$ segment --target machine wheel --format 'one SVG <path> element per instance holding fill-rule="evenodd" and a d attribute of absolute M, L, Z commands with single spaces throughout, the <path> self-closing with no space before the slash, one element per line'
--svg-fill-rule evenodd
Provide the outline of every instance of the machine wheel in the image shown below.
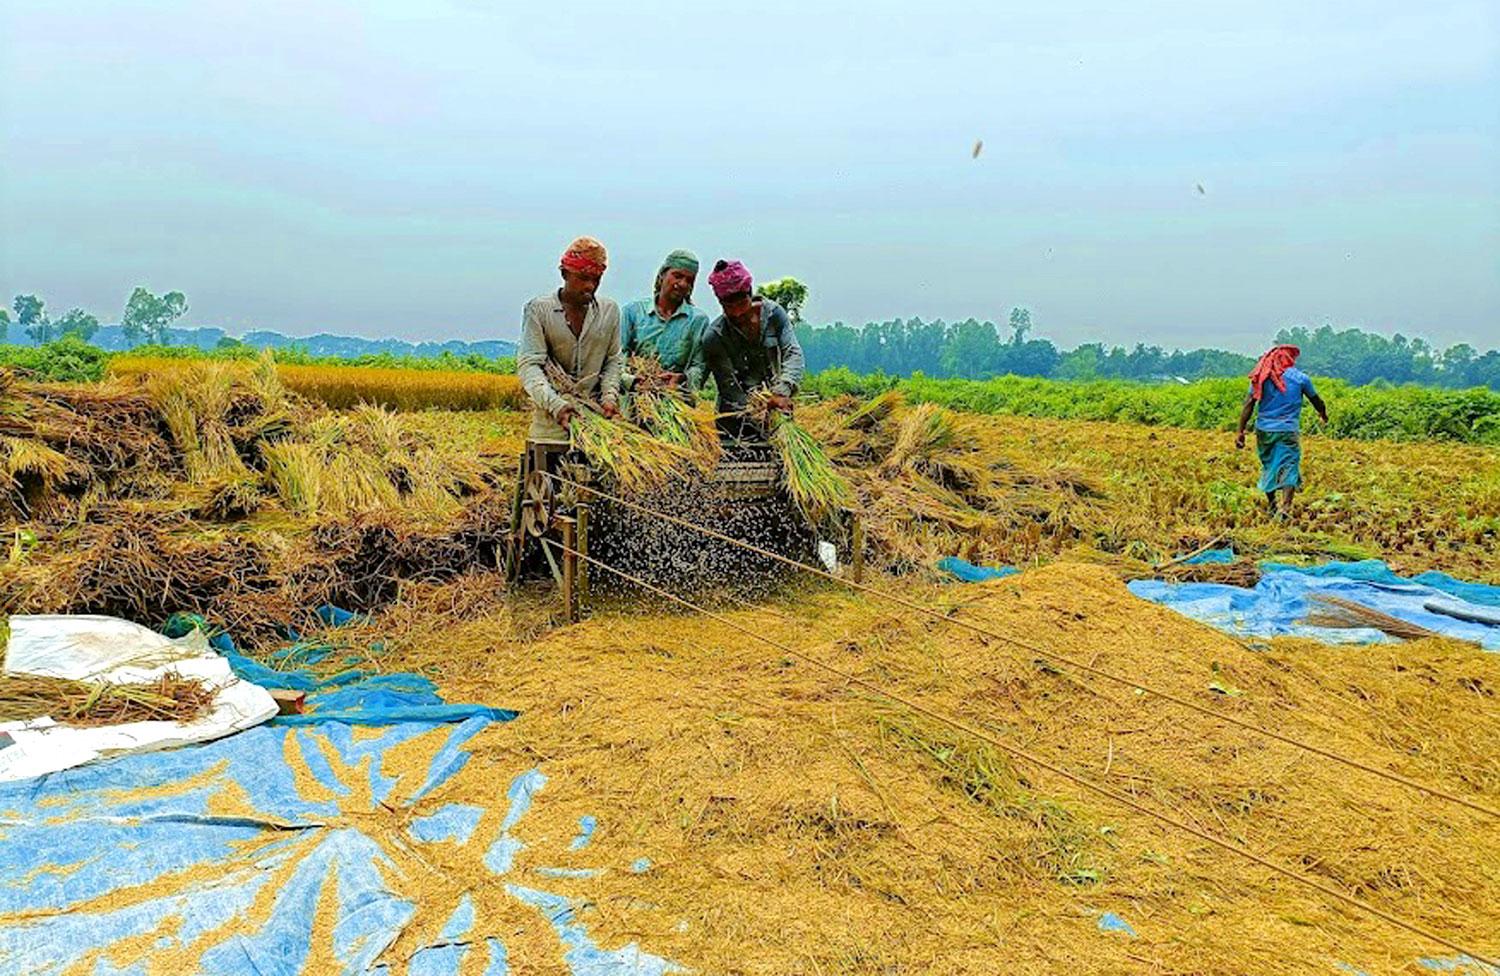
<path fill-rule="evenodd" d="M 527 477 L 523 486 L 521 502 L 521 528 L 524 533 L 533 537 L 541 537 L 552 524 L 556 501 L 551 478 L 541 471 L 532 471 Z"/>

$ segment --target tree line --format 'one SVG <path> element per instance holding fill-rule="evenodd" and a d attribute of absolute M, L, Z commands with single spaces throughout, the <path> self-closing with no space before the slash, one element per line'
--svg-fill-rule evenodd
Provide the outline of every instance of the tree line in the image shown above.
<path fill-rule="evenodd" d="M 182 292 L 171 291 L 159 296 L 138 285 L 131 293 L 122 312 L 120 325 L 127 341 L 134 345 L 146 342 L 165 344 L 170 342 L 172 325 L 186 313 L 188 305 Z M 15 314 L 14 322 L 30 340 L 40 345 L 70 335 L 87 342 L 99 331 L 100 323 L 96 316 L 76 306 L 54 320 L 48 315 L 44 301 L 35 295 L 16 295 L 11 306 Z M 0 307 L 0 344 L 9 341 L 12 322 L 10 311 Z"/>
<path fill-rule="evenodd" d="M 840 322 L 818 326 L 803 323 L 798 333 L 812 372 L 841 367 L 857 374 L 975 379 L 1010 375 L 1072 380 L 1109 379 L 1151 381 L 1246 375 L 1256 358 L 1218 348 L 1172 349 L 1140 343 L 1131 348 L 1094 342 L 1063 351 L 1048 339 L 1036 337 L 1029 309 L 1012 308 L 1005 328 L 972 318 L 953 323 L 915 318 L 850 326 Z M 1500 349 L 1481 351 L 1464 342 L 1440 350 L 1422 339 L 1323 326 L 1313 329 L 1301 325 L 1277 331 L 1274 342 L 1298 345 L 1303 353 L 1298 365 L 1310 373 L 1362 384 L 1380 381 L 1461 388 L 1486 387 L 1500 391 Z M 35 295 L 16 295 L 10 311 L 0 307 L 0 342 L 5 342 L 13 323 L 38 345 L 70 334 L 88 342 L 100 328 L 96 316 L 75 307 L 56 319 L 49 318 L 43 301 Z M 175 290 L 159 296 L 137 286 L 127 300 L 119 321 L 126 343 L 170 345 L 173 325 L 188 311 L 185 295 Z M 808 294 L 807 286 L 793 277 L 763 284 L 760 292 L 782 303 L 798 323 Z"/>
<path fill-rule="evenodd" d="M 1074 380 L 1109 379 L 1150 381 L 1246 375 L 1257 357 L 1215 348 L 1172 349 L 1140 343 L 1131 348 L 1094 342 L 1063 351 L 1046 338 L 1033 338 L 1030 311 L 1014 308 L 1004 331 L 991 322 L 972 319 L 952 323 L 915 318 L 850 326 L 840 322 L 823 326 L 804 326 L 798 333 L 811 371 L 844 367 L 855 373 L 976 379 L 1008 375 Z M 1384 381 L 1462 388 L 1486 386 L 1500 391 L 1500 350 L 1480 351 L 1464 342 L 1439 350 L 1421 338 L 1387 337 L 1353 328 L 1339 329 L 1326 325 L 1313 329 L 1301 326 L 1279 330 L 1273 341 L 1296 345 L 1303 351 L 1298 366 L 1312 374 L 1340 378 L 1356 384 Z"/>

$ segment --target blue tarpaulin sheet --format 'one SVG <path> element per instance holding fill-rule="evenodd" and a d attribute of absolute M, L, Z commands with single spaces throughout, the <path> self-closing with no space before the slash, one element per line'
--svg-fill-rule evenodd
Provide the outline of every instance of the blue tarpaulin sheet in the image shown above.
<path fill-rule="evenodd" d="M 974 583 L 1004 578 L 1016 574 L 1020 571 L 1013 567 L 988 567 L 977 565 L 956 556 L 947 556 L 937 560 L 936 567 L 940 570 L 946 572 L 965 582 Z"/>
<path fill-rule="evenodd" d="M 1370 643 L 1389 639 L 1381 631 L 1365 628 L 1333 628 L 1310 626 L 1302 620 L 1320 605 L 1314 596 L 1324 594 L 1340 597 L 1448 636 L 1476 642 L 1488 650 L 1500 650 L 1500 627 L 1433 611 L 1430 607 L 1439 606 L 1475 617 L 1493 616 L 1493 608 L 1500 605 L 1500 587 L 1457 580 L 1443 573 L 1425 573 L 1413 578 L 1400 577 L 1381 561 L 1371 560 L 1356 562 L 1331 562 L 1308 568 L 1268 562 L 1261 564 L 1262 578 L 1253 589 L 1213 583 L 1173 583 L 1156 580 L 1138 580 L 1127 584 L 1131 592 L 1218 628 L 1244 637 L 1305 636 L 1333 643 Z"/>
<path fill-rule="evenodd" d="M 1186 565 L 1225 564 L 1233 563 L 1237 556 L 1232 548 L 1215 548 L 1196 554 L 1182 561 Z"/>
<path fill-rule="evenodd" d="M 485 920 L 463 884 L 432 884 L 434 866 L 453 859 L 490 866 L 497 891 L 534 911 L 556 937 L 555 953 L 575 976 L 650 976 L 675 971 L 674 965 L 631 944 L 613 950 L 595 944 L 572 901 L 547 890 L 547 868 L 518 868 L 515 856 L 526 847 L 515 831 L 547 780 L 539 769 L 519 772 L 503 799 L 485 782 L 466 783 L 474 738 L 515 715 L 509 710 L 443 703 L 430 683 L 417 675 L 349 673 L 322 680 L 306 671 L 274 671 L 236 653 L 226 635 L 214 642 L 249 679 L 306 691 L 311 711 L 196 747 L 131 755 L 0 786 L 0 971 L 8 975 L 73 973 L 142 976 L 149 972 L 210 973 L 225 976 L 289 976 L 308 972 L 389 976 L 393 964 L 385 955 L 409 924 L 438 918 L 396 967 L 423 976 L 507 976 L 544 965 L 511 956 L 502 924 Z M 562 845 L 556 856 L 575 873 L 629 865 L 577 868 L 578 849 Z M 590 837 L 600 824 L 588 816 L 580 834 Z"/>

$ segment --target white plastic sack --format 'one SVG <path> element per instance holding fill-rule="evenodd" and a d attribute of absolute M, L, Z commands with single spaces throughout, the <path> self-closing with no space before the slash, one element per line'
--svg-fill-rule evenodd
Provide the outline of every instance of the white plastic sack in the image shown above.
<path fill-rule="evenodd" d="M 279 711 L 266 689 L 236 677 L 225 659 L 213 651 L 200 631 L 173 640 L 138 624 L 107 616 L 15 615 L 10 617 L 10 639 L 4 662 L 6 672 L 118 683 L 149 683 L 170 672 L 197 678 L 218 689 L 210 709 L 191 723 L 157 720 L 88 728 L 60 726 L 48 719 L 0 723 L 0 731 L 13 741 L 0 748 L 0 781 L 27 778 L 76 766 L 101 757 L 207 741 L 265 722 Z"/>

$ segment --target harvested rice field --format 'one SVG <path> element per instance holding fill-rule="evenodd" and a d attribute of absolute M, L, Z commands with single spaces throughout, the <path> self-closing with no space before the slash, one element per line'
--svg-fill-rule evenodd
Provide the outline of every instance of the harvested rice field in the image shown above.
<path fill-rule="evenodd" d="M 507 583 L 502 553 L 527 417 L 521 410 L 416 411 L 314 404 L 265 365 L 140 372 L 88 387 L 0 381 L 0 450 L 8 555 L 0 569 L 0 596 L 8 613 L 104 613 L 159 627 L 174 613 L 198 614 L 271 670 L 304 667 L 325 678 L 351 666 L 430 678 L 443 699 L 516 710 L 469 739 L 463 771 L 430 790 L 419 785 L 441 743 L 426 735 L 374 752 L 378 731 L 356 728 L 337 751 L 288 734 L 283 759 L 302 798 L 330 805 L 319 826 L 371 838 L 382 884 L 413 911 L 373 957 L 391 973 L 414 972 L 461 905 L 505 947 L 508 969 L 490 970 L 476 949 L 454 972 L 580 973 L 580 944 L 527 891 L 544 887 L 602 949 L 639 948 L 637 971 L 741 974 L 1108 973 L 1481 973 L 1500 948 L 1500 656 L 1451 637 L 1336 645 L 1297 636 L 1245 641 L 1131 594 L 1126 581 L 1150 578 L 1255 583 L 1259 560 L 1381 559 L 1405 576 L 1437 568 L 1465 580 L 1500 584 L 1500 449 L 1307 438 L 1308 487 L 1290 521 L 1274 524 L 1255 506 L 1254 458 L 1222 434 L 1101 423 L 970 416 L 887 398 L 799 407 L 796 422 L 826 452 L 863 520 L 866 590 L 795 572 L 763 573 L 730 549 L 713 585 L 628 584 L 596 566 L 580 621 L 570 622 L 548 578 Z M 208 939 L 170 911 L 129 938 L 75 958 L 67 972 L 210 972 Z M 214 818 L 282 825 L 233 850 L 245 872 L 314 841 L 246 793 L 226 787 L 202 801 Z M 338 883 L 327 884 L 311 912 L 312 951 L 289 972 L 351 972 L 337 937 Z M 211 883 L 211 874 L 185 869 L 74 907 L 84 914 L 149 905 Z M 211 934 L 259 931 L 289 878 L 263 866 L 272 883 Z M 470 830 L 414 849 L 408 831 L 445 807 L 475 811 Z M 963 586 L 932 568 L 947 554 L 1023 573 Z M 641 562 L 701 546 L 684 530 L 653 536 Z M 1209 547 L 1233 547 L 1234 562 L 1194 565 L 1173 558 Z M 286 624 L 332 656 L 288 658 Z M 201 779 L 139 791 L 141 802 L 203 787 Z M 31 909 L 0 913 L 0 931 L 37 923 Z M 327 603 L 360 615 L 335 626 L 310 611 Z"/>

